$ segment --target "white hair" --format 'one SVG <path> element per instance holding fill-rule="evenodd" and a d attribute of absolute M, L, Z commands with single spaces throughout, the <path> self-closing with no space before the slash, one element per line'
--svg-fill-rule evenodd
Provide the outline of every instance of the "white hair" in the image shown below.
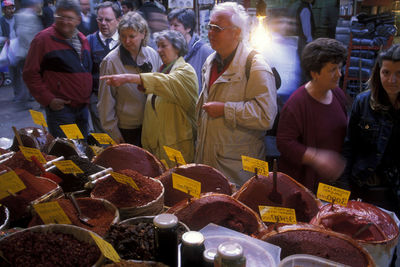
<path fill-rule="evenodd" d="M 245 10 L 243 6 L 234 2 L 225 2 L 217 5 L 212 9 L 210 16 L 211 16 L 216 13 L 223 12 L 228 12 L 232 14 L 231 18 L 230 19 L 232 24 L 237 27 L 241 29 L 241 33 L 240 38 L 242 40 L 247 40 L 247 38 L 249 34 L 248 25 L 249 27 L 249 17 Z"/>

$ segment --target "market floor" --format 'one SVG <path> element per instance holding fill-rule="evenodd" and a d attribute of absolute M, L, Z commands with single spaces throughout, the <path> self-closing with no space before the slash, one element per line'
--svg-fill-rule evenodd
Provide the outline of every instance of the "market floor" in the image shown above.
<path fill-rule="evenodd" d="M 0 148 L 7 148 L 11 145 L 12 139 L 14 135 L 12 128 L 13 125 L 18 129 L 25 127 L 32 126 L 36 126 L 33 122 L 30 114 L 29 109 L 33 109 L 38 111 L 45 112 L 36 101 L 29 102 L 23 103 L 16 103 L 12 101 L 13 97 L 13 86 L 2 86 L 0 89 Z"/>

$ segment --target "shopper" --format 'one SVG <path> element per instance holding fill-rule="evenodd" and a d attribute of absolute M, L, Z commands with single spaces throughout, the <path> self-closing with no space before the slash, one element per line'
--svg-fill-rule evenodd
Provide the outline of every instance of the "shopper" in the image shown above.
<path fill-rule="evenodd" d="M 48 127 L 51 134 L 56 137 L 65 137 L 65 135 L 59 126 L 66 124 L 77 124 L 85 138 L 88 133 L 88 105 L 92 88 L 92 77 L 91 73 L 92 63 L 90 56 L 90 50 L 88 42 L 85 36 L 77 30 L 80 20 L 80 6 L 78 0 L 58 0 L 56 6 L 55 23 L 50 27 L 39 32 L 32 41 L 26 60 L 23 73 L 23 77 L 32 95 L 41 105 L 45 107 Z"/>
<path fill-rule="evenodd" d="M 350 115 L 347 134 L 344 145 L 343 154 L 347 161 L 343 179 L 349 182 L 353 198 L 360 198 L 364 201 L 395 212 L 400 217 L 399 197 L 400 183 L 400 79 L 400 45 L 396 44 L 386 51 L 381 52 L 378 56 L 368 84 L 368 90 L 359 94 L 354 101 Z"/>
<path fill-rule="evenodd" d="M 326 38 L 319 38 L 307 45 L 303 51 L 301 64 L 310 80 L 294 92 L 284 106 L 280 114 L 277 135 L 277 145 L 281 155 L 279 162 L 279 170 L 294 178 L 315 193 L 320 182 L 329 183 L 333 182 L 341 175 L 345 164 L 340 154 L 346 132 L 347 117 L 346 112 L 346 99 L 342 89 L 337 86 L 341 75 L 341 66 L 346 57 L 346 48 L 337 40 Z"/>
<path fill-rule="evenodd" d="M 80 0 L 81 10 L 81 15 L 80 13 L 81 18 L 81 22 L 78 26 L 78 30 L 84 34 L 85 36 L 93 33 L 97 31 L 98 27 L 96 19 L 96 15 L 92 14 L 91 11 L 91 1 L 89 0 Z"/>
<path fill-rule="evenodd" d="M 100 80 L 98 109 L 101 123 L 104 130 L 118 143 L 128 143 L 141 146 L 141 136 L 146 96 L 137 89 L 138 85 L 133 83 L 117 84 L 107 84 L 105 80 Z M 124 15 L 119 23 L 118 29 L 121 46 L 111 51 L 104 59 L 100 67 L 100 76 L 106 75 L 125 74 L 136 74 L 156 71 L 161 65 L 161 61 L 156 51 L 147 45 L 149 38 L 149 29 L 147 23 L 139 13 L 135 12 L 130 12 Z"/>
<path fill-rule="evenodd" d="M 211 46 L 216 52 L 210 55 L 204 63 L 202 77 L 203 89 L 200 94 L 196 109 L 196 117 L 198 124 L 198 132 L 195 161 L 199 163 L 207 164 L 220 170 L 234 183 L 240 186 L 254 174 L 243 170 L 241 158 L 242 155 L 265 160 L 266 153 L 264 138 L 267 130 L 272 128 L 277 111 L 276 96 L 276 87 L 274 77 L 271 69 L 260 54 L 256 54 L 250 60 L 249 77 L 246 77 L 246 63 L 252 50 L 245 41 L 248 34 L 248 16 L 242 6 L 232 2 L 226 2 L 217 5 L 213 8 L 208 26 L 208 35 Z"/>
<path fill-rule="evenodd" d="M 114 86 L 118 86 L 125 83 L 133 83 L 141 85 L 142 92 L 147 94 L 147 99 L 143 124 L 142 139 L 143 147 L 160 159 L 166 160 L 169 166 L 174 166 L 175 162 L 171 162 L 165 152 L 163 146 L 168 146 L 181 152 L 186 162 L 193 162 L 194 152 L 195 120 L 194 118 L 198 87 L 196 74 L 192 66 L 184 61 L 183 57 L 187 50 L 186 41 L 180 32 L 166 30 L 155 34 L 155 40 L 158 46 L 158 52 L 162 60 L 163 64 L 157 73 L 125 74 L 101 77 Z"/>

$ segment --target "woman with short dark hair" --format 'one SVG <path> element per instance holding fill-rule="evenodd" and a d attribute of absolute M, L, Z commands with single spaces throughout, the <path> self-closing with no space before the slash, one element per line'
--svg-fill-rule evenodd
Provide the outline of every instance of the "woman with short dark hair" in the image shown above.
<path fill-rule="evenodd" d="M 192 66 L 184 61 L 183 57 L 187 50 L 186 42 L 182 34 L 176 31 L 165 30 L 154 34 L 160 56 L 163 64 L 157 73 L 125 74 L 104 76 L 100 78 L 106 81 L 108 85 L 117 86 L 124 84 L 138 84 L 143 93 L 147 94 L 147 99 L 143 123 L 142 138 L 142 144 L 144 148 L 159 158 L 167 161 L 170 167 L 177 163 L 170 161 L 163 148 L 165 146 L 173 148 L 181 152 L 186 162 L 193 162 L 194 154 L 195 118 L 195 107 L 197 99 L 197 93 L 198 87 L 196 73 Z"/>
<path fill-rule="evenodd" d="M 400 45 L 396 44 L 386 51 L 381 52 L 377 59 L 370 78 L 368 90 L 359 94 L 355 99 L 350 115 L 347 134 L 344 145 L 343 154 L 347 161 L 346 168 L 342 178 L 349 182 L 353 198 L 360 198 L 365 201 L 395 212 L 400 217 L 400 209 L 398 193 L 400 189 Z"/>
<path fill-rule="evenodd" d="M 302 64 L 304 71 L 311 80 L 296 90 L 291 96 L 282 109 L 278 126 L 277 139 L 277 145 L 281 154 L 279 165 L 281 171 L 293 177 L 312 191 L 316 193 L 319 182 L 332 183 L 341 175 L 345 164 L 340 154 L 346 132 L 347 118 L 345 103 L 345 96 L 342 90 L 337 86 L 341 75 L 341 66 L 346 57 L 346 50 L 342 44 L 334 39 L 320 38 L 306 45 L 302 54 Z"/>

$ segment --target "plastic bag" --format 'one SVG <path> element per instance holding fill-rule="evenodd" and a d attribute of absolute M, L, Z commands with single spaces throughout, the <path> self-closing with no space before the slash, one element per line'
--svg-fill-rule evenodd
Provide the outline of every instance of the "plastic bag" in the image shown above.
<path fill-rule="evenodd" d="M 15 54 L 15 50 L 18 44 L 18 39 L 12 39 L 8 42 L 6 42 L 2 49 L 0 53 L 0 67 L 13 66 L 15 66 L 18 60 Z"/>

